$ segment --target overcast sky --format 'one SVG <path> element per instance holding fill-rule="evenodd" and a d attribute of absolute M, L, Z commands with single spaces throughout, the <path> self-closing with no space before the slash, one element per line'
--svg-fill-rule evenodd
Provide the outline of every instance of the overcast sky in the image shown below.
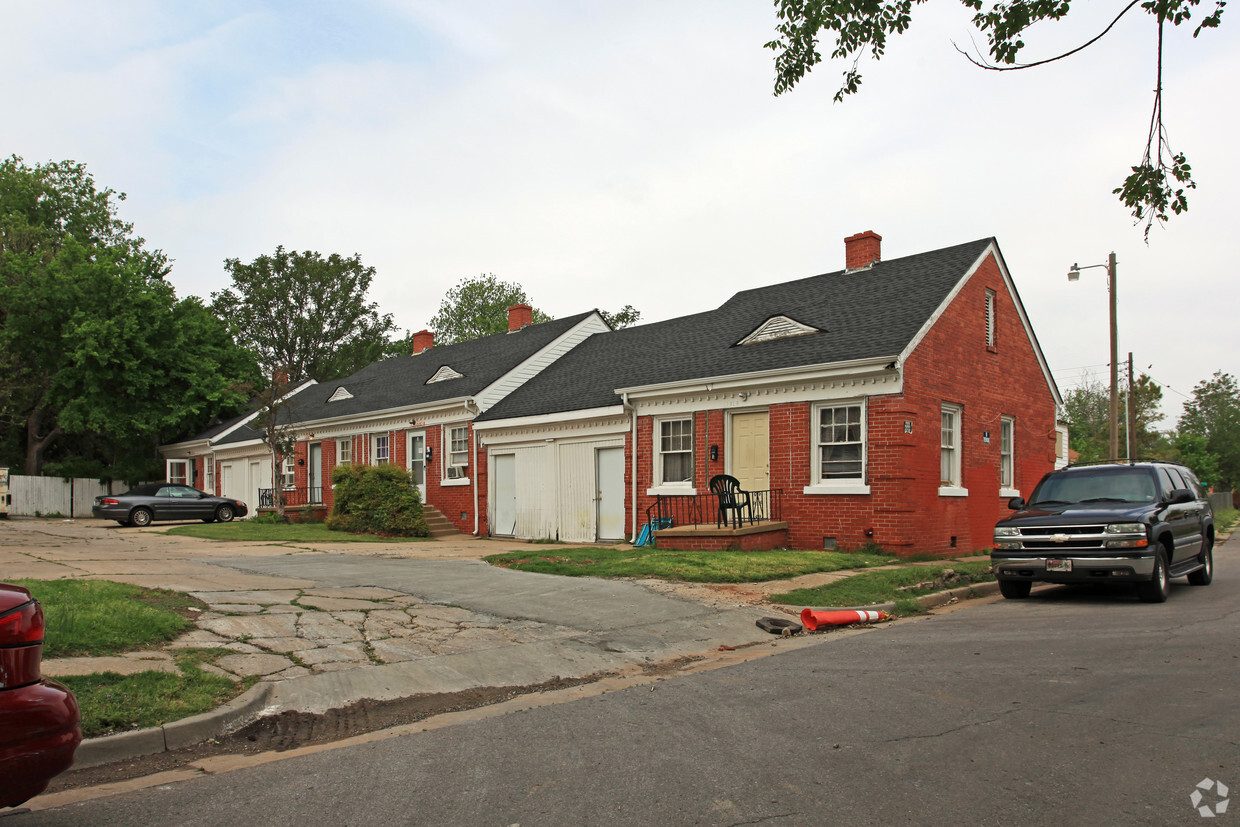
<path fill-rule="evenodd" d="M 1095 268 L 1070 285 L 1066 270 L 1118 256 L 1120 350 L 1164 386 L 1169 428 L 1194 385 L 1219 370 L 1240 375 L 1236 277 L 1239 20 L 1192 40 L 1191 29 L 1169 31 L 1165 47 L 1164 112 L 1172 147 L 1187 154 L 1200 187 L 1189 194 L 1190 212 L 1151 232 L 1149 244 L 1111 192 L 1141 158 L 1155 87 L 1156 26 L 1148 15 L 1132 13 L 1104 40 L 1070 60 L 1023 72 L 989 73 L 970 66 L 951 46 L 980 42 L 961 4 L 916 6 L 911 31 L 892 40 L 882 62 L 864 61 L 862 93 L 833 105 L 843 65 L 822 64 L 793 93 L 773 97 L 774 6 L 762 0 L 623 2 L 419 0 L 161 0 L 0 0 L 0 74 L 5 80 L 0 152 L 33 163 L 69 159 L 85 162 L 98 183 L 129 194 L 121 216 L 175 261 L 170 279 L 180 295 L 209 296 L 228 285 L 223 259 L 250 260 L 277 247 L 354 254 L 378 270 L 370 297 L 405 330 L 426 328 L 445 292 L 463 278 L 489 273 L 524 286 L 535 306 L 555 316 L 634 304 L 649 322 L 713 308 L 739 290 L 841 269 L 845 236 L 874 229 L 887 259 L 996 236 L 1062 392 L 1087 378 L 1108 382 L 1106 274 Z M 1030 60 L 1061 52 L 1098 33 L 1122 5 L 1096 2 L 1025 36 Z"/>

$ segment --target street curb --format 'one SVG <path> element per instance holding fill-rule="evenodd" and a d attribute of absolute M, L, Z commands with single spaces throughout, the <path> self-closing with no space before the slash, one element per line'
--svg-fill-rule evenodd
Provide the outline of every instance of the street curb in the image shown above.
<path fill-rule="evenodd" d="M 75 753 L 74 769 L 80 769 L 180 749 L 233 731 L 261 717 L 261 712 L 270 705 L 277 684 L 263 681 L 218 709 L 149 729 L 130 731 L 83 741 Z M 961 600 L 992 595 L 998 591 L 997 581 L 954 588 L 916 598 L 918 604 L 929 609 L 954 599 Z M 894 611 L 895 601 L 865 606 L 835 607 L 841 609 Z"/>
<path fill-rule="evenodd" d="M 917 603 L 924 608 L 932 608 L 953 600 L 962 600 L 993 595 L 999 591 L 999 585 L 997 581 L 991 581 L 956 588 L 914 598 Z M 822 610 L 831 611 L 840 610 L 893 612 L 896 606 L 895 600 L 882 603 L 860 606 L 826 607 Z"/>
<path fill-rule="evenodd" d="M 270 682 L 263 682 L 256 685 L 228 703 L 214 710 L 156 727 L 84 740 L 75 752 L 74 769 L 80 769 L 180 749 L 232 731 L 260 717 L 261 713 L 269 704 L 274 685 Z"/>

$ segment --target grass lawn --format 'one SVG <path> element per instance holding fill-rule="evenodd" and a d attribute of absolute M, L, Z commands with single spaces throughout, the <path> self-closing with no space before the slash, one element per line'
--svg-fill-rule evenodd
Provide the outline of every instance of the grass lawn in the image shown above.
<path fill-rule="evenodd" d="M 179 673 L 148 671 L 125 675 L 109 672 L 56 678 L 73 692 L 78 701 L 82 717 L 82 734 L 87 738 L 134 729 L 153 727 L 211 710 L 231 699 L 254 683 L 255 678 L 239 684 L 225 677 L 209 674 L 199 669 L 197 664 L 231 652 L 224 649 L 178 650 L 176 657 Z"/>
<path fill-rule="evenodd" d="M 157 647 L 193 627 L 188 610 L 203 605 L 188 595 L 99 580 L 19 580 L 41 603 L 46 621 L 43 657 L 101 656 Z M 83 737 L 92 737 L 134 728 L 155 726 L 212 709 L 243 692 L 253 681 L 240 683 L 202 671 L 197 665 L 230 652 L 224 649 L 188 649 L 175 652 L 179 674 L 148 671 L 126 676 L 104 673 L 56 678 L 75 692 L 82 715 Z"/>
<path fill-rule="evenodd" d="M 770 595 L 771 601 L 790 605 L 831 607 L 862 606 L 896 600 L 898 613 L 904 614 L 921 612 L 913 598 L 947 589 L 995 580 L 989 569 L 989 560 L 954 562 L 928 566 L 904 566 L 900 568 L 863 572 L 823 586 Z M 944 571 L 954 572 L 955 577 L 944 577 Z"/>
<path fill-rule="evenodd" d="M 279 523 L 242 520 L 229 523 L 219 523 L 179 526 L 167 529 L 165 533 L 214 540 L 272 542 L 321 543 L 359 542 L 364 543 L 424 542 L 433 538 L 405 537 L 386 537 L 370 534 L 353 534 L 341 531 L 329 531 L 324 523 Z"/>
<path fill-rule="evenodd" d="M 193 626 L 187 609 L 203 607 L 201 603 L 190 596 L 166 590 L 148 589 L 116 582 L 92 580 L 17 580 L 17 584 L 28 588 L 42 604 L 46 626 L 43 656 L 54 658 L 80 656 L 103 656 L 154 646 L 173 639 Z"/>
<path fill-rule="evenodd" d="M 1216 531 L 1221 533 L 1233 530 L 1237 521 L 1240 521 L 1240 510 L 1234 509 L 1226 509 L 1215 513 L 1215 521 Z"/>
<path fill-rule="evenodd" d="M 527 571 L 568 576 L 618 577 L 649 577 L 690 582 L 717 583 L 757 582 L 789 578 L 809 573 L 828 572 L 892 564 L 895 558 L 884 554 L 869 552 L 806 551 L 701 552 L 661 550 L 650 548 L 596 548 L 590 547 L 511 552 L 483 558 L 492 565 Z"/>

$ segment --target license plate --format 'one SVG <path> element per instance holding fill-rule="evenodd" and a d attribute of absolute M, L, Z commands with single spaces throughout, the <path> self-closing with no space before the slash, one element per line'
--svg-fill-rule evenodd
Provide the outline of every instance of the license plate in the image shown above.
<path fill-rule="evenodd" d="M 1072 560 L 1052 559 L 1046 560 L 1046 570 L 1057 572 L 1072 572 Z"/>

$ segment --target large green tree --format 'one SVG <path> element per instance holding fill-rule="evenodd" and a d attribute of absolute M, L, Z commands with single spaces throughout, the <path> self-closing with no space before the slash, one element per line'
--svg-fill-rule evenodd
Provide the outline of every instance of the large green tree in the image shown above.
<path fill-rule="evenodd" d="M 47 453 L 61 443 L 67 450 L 55 455 L 64 468 L 99 469 L 100 475 L 132 479 L 159 470 L 154 446 L 233 408 L 241 401 L 235 387 L 253 374 L 253 366 L 214 316 L 195 298 L 177 301 L 173 288 L 163 280 L 169 265 L 162 252 L 150 249 L 116 213 L 123 194 L 97 187 L 84 165 L 70 161 L 28 166 L 16 155 L 0 163 L 0 430 L 7 431 L 0 445 L 11 452 L 21 451 L 26 474 L 40 474 Z"/>
<path fill-rule="evenodd" d="M 232 286 L 212 294 L 212 310 L 230 325 L 239 342 L 252 351 L 268 378 L 278 371 L 287 371 L 291 380 L 310 378 L 323 381 L 347 375 L 374 361 L 393 354 L 391 340 L 396 329 L 390 314 L 379 314 L 377 304 L 366 300 L 376 270 L 363 265 L 358 254 L 348 257 L 333 253 L 325 258 L 318 252 L 288 251 L 279 245 L 272 255 L 261 255 L 248 264 L 229 258 L 224 265 L 233 280 Z"/>
<path fill-rule="evenodd" d="M 430 322 L 437 344 L 446 345 L 506 332 L 509 328 L 508 308 L 515 305 L 531 303 L 524 289 L 518 283 L 504 282 L 492 274 L 484 274 L 474 278 L 464 278 L 446 293 L 436 314 Z M 533 307 L 533 324 L 551 321 L 551 316 Z"/>
<path fill-rule="evenodd" d="M 443 297 L 438 313 L 430 321 L 438 344 L 445 345 L 509 331 L 508 308 L 518 304 L 532 304 L 523 287 L 516 283 L 502 281 L 492 274 L 484 274 L 477 277 L 463 279 Z M 620 329 L 638 323 L 642 313 L 631 305 L 626 305 L 616 312 L 598 311 L 603 319 L 614 329 Z M 537 308 L 532 308 L 533 324 L 549 321 L 553 318 Z"/>
<path fill-rule="evenodd" d="M 1130 0 L 1103 31 L 1062 54 L 1026 63 L 1018 62 L 1029 29 L 1039 22 L 1061 20 L 1070 13 L 1070 0 L 1011 0 L 1007 2 L 959 0 L 974 12 L 973 23 L 987 40 L 989 57 L 956 48 L 978 67 L 996 72 L 1028 69 L 1065 58 L 1088 47 L 1108 33 L 1118 20 L 1137 8 L 1154 18 L 1156 43 L 1154 102 L 1143 158 L 1114 192 L 1139 222 L 1144 222 L 1146 239 L 1154 222 L 1165 223 L 1169 212 L 1178 214 L 1187 210 L 1186 190 L 1195 188 L 1187 158 L 1170 147 L 1163 121 L 1163 47 L 1166 30 L 1190 23 L 1202 0 Z M 833 41 L 828 57 L 843 60 L 846 66 L 835 100 L 858 91 L 861 81 L 859 62 L 868 53 L 877 61 L 886 53 L 888 36 L 904 33 L 911 25 L 913 8 L 926 0 L 774 0 L 778 20 L 777 37 L 764 45 L 776 53 L 775 95 L 789 91 L 823 60 L 819 47 L 820 36 Z M 1220 24 L 1226 0 L 1213 0 L 1193 30 L 1193 37 Z"/>
<path fill-rule="evenodd" d="M 1087 380 L 1064 395 L 1064 404 L 1069 426 L 1069 443 L 1072 450 L 1078 452 L 1077 462 L 1108 460 L 1110 424 L 1109 388 L 1100 382 Z M 1128 454 L 1135 458 L 1152 458 L 1165 456 L 1170 449 L 1166 437 L 1154 427 L 1163 417 L 1160 411 L 1162 389 L 1148 375 L 1142 374 L 1134 382 L 1131 394 L 1133 409 L 1132 441 L 1129 442 L 1128 410 L 1129 390 L 1121 389 L 1119 397 L 1119 447 L 1121 458 Z"/>
<path fill-rule="evenodd" d="M 1178 428 L 1182 434 L 1190 434 L 1205 438 L 1206 450 L 1217 458 L 1219 485 L 1234 490 L 1240 483 L 1240 390 L 1234 377 L 1219 370 L 1208 380 L 1200 382 L 1195 386 L 1191 397 L 1184 405 Z"/>

